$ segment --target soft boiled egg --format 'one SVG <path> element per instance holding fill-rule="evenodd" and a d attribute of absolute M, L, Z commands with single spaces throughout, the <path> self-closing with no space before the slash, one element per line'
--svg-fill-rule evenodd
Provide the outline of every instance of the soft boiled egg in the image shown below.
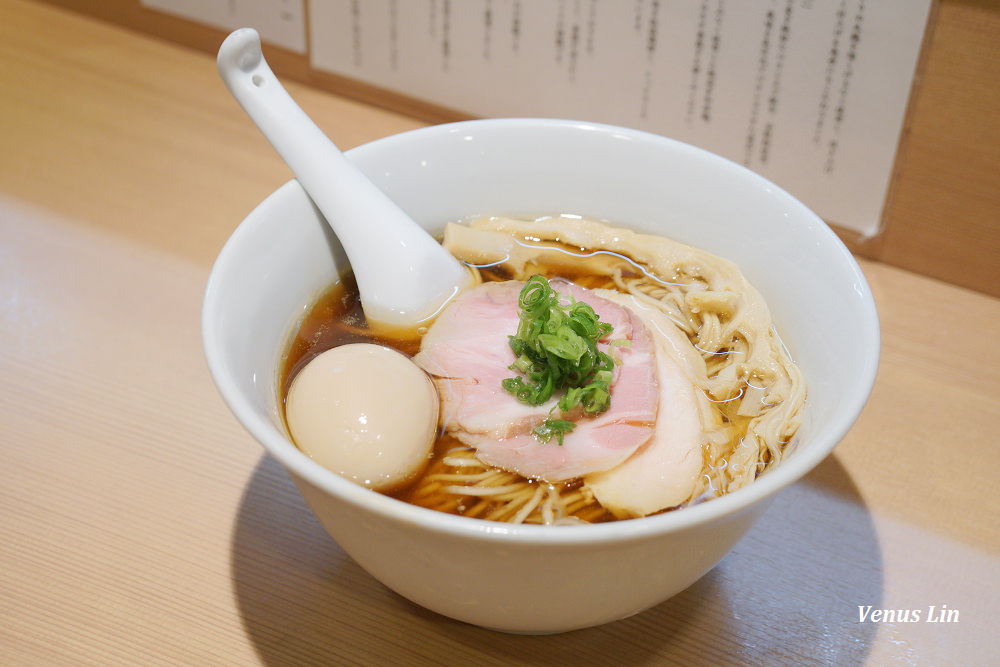
<path fill-rule="evenodd" d="M 286 400 L 286 417 L 292 439 L 303 452 L 323 466 L 360 485 L 379 491 L 389 491 L 403 486 L 420 474 L 428 462 L 437 432 L 439 405 L 438 393 L 429 376 L 402 353 L 380 345 L 357 343 L 335 347 L 316 356 L 293 379 Z"/>

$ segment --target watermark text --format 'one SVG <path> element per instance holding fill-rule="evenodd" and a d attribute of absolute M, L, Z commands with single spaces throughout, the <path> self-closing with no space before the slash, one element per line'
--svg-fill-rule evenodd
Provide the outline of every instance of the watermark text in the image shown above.
<path fill-rule="evenodd" d="M 958 609 L 950 608 L 945 604 L 940 606 L 930 605 L 926 608 L 896 609 L 887 609 L 875 608 L 871 605 L 858 605 L 858 623 L 957 623 L 960 619 L 960 613 Z"/>

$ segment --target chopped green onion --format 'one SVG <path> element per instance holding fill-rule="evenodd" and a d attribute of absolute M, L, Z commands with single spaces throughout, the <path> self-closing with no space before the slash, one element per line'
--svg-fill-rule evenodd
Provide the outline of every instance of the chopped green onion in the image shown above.
<path fill-rule="evenodd" d="M 565 434 L 573 430 L 575 426 L 574 422 L 569 420 L 553 419 L 548 419 L 534 428 L 532 432 L 541 442 L 546 443 L 550 441 L 552 437 L 556 437 L 559 445 L 563 446 L 563 439 Z"/>
<path fill-rule="evenodd" d="M 610 386 L 614 362 L 607 354 L 597 349 L 597 342 L 612 332 L 612 324 L 601 321 L 591 306 L 583 302 L 572 300 L 566 306 L 560 303 L 558 294 L 543 276 L 533 276 L 523 287 L 518 299 L 519 321 L 517 332 L 508 338 L 510 346 L 517 358 L 509 368 L 522 375 L 502 380 L 502 387 L 524 404 L 541 405 L 550 399 L 556 391 L 565 391 L 552 411 L 558 409 L 564 413 L 581 406 L 587 416 L 607 411 L 610 404 Z M 573 430 L 574 422 L 563 419 L 548 419 L 533 430 L 535 436 L 544 443 L 555 436 L 561 446 L 564 434 Z"/>

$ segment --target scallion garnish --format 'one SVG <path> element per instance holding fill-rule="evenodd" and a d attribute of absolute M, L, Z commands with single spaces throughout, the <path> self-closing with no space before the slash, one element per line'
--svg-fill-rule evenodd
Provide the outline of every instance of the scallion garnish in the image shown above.
<path fill-rule="evenodd" d="M 612 324 L 601 321 L 590 305 L 573 299 L 567 304 L 561 304 L 559 295 L 543 276 L 534 276 L 527 281 L 519 296 L 519 325 L 516 334 L 508 337 L 510 346 L 517 358 L 509 368 L 522 374 L 502 381 L 503 388 L 527 405 L 542 405 L 558 391 L 565 391 L 552 411 L 558 408 L 563 414 L 579 406 L 588 416 L 607 411 L 610 404 L 610 386 L 614 362 L 607 354 L 597 349 L 597 342 L 612 332 Z M 574 429 L 574 422 L 564 419 L 548 419 L 532 431 L 541 442 L 547 442 L 554 436 L 562 446 L 564 435 Z"/>

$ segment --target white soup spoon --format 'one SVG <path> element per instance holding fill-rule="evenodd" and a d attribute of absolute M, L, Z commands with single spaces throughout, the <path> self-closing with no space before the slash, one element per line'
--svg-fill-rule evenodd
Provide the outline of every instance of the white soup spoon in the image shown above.
<path fill-rule="evenodd" d="M 254 29 L 242 28 L 229 35 L 219 49 L 217 62 L 220 74 L 230 92 L 280 155 L 331 226 L 345 249 L 356 278 L 365 315 L 371 325 L 387 325 L 393 328 L 412 328 L 431 318 L 454 296 L 471 283 L 471 274 L 426 231 L 415 222 L 353 164 L 291 98 L 271 70 L 262 54 L 260 37 Z"/>

